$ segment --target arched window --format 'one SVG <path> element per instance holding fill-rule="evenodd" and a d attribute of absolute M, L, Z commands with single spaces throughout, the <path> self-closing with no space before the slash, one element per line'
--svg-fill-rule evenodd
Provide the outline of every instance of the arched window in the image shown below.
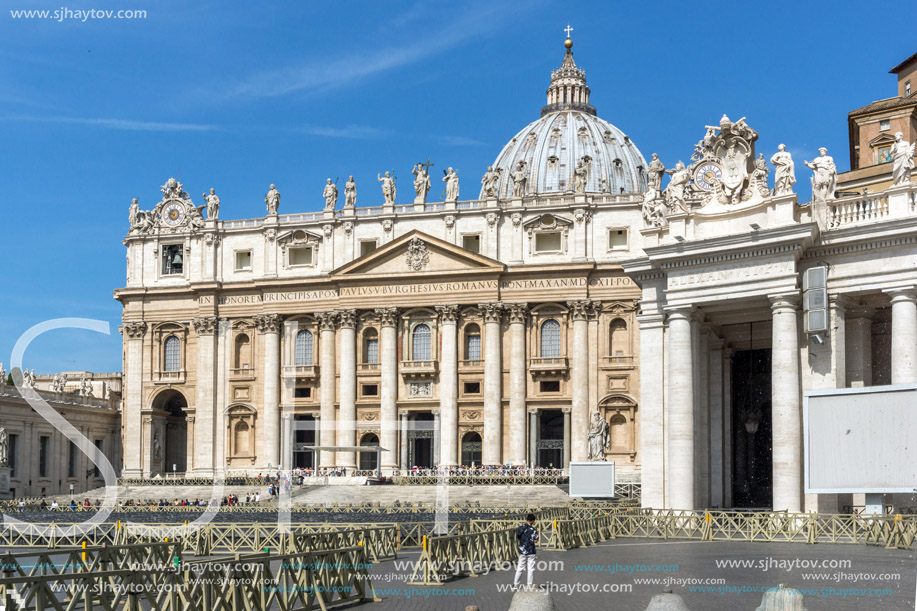
<path fill-rule="evenodd" d="M 295 366 L 309 366 L 313 364 L 313 351 L 314 341 L 313 334 L 307 330 L 302 330 L 297 333 L 295 340 Z"/>
<path fill-rule="evenodd" d="M 241 333 L 236 336 L 234 356 L 236 369 L 249 369 L 252 367 L 251 352 L 251 344 L 249 336 L 245 333 Z"/>
<path fill-rule="evenodd" d="M 465 327 L 465 360 L 481 360 L 481 334 L 480 327 L 476 324 L 472 323 Z"/>
<path fill-rule="evenodd" d="M 175 336 L 170 336 L 165 340 L 164 349 L 164 356 L 163 371 L 171 372 L 180 371 L 181 364 L 180 351 L 181 344 L 179 338 Z"/>
<path fill-rule="evenodd" d="M 412 360 L 418 361 L 431 360 L 431 329 L 427 324 L 421 323 L 415 326 L 412 333 Z"/>
<path fill-rule="evenodd" d="M 379 364 L 379 342 L 378 333 L 375 328 L 367 328 L 364 332 L 364 363 L 371 364 Z"/>
<path fill-rule="evenodd" d="M 555 319 L 549 319 L 542 324 L 540 334 L 540 353 L 541 357 L 546 358 L 561 357 L 560 332 L 560 325 Z"/>
<path fill-rule="evenodd" d="M 610 323 L 609 332 L 609 355 L 613 358 L 626 356 L 630 356 L 630 351 L 627 325 L 624 320 L 617 318 Z"/>

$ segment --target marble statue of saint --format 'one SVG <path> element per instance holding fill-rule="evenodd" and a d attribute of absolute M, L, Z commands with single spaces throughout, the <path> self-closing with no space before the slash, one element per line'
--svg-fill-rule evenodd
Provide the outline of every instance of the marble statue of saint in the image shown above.
<path fill-rule="evenodd" d="M 497 197 L 498 185 L 501 175 L 502 169 L 494 170 L 492 166 L 488 166 L 487 171 L 482 178 L 481 183 L 483 187 L 485 197 Z"/>
<path fill-rule="evenodd" d="M 80 395 L 86 397 L 93 397 L 92 385 L 90 381 L 86 379 L 85 374 L 80 381 Z"/>
<path fill-rule="evenodd" d="M 608 446 L 609 438 L 609 425 L 596 410 L 593 415 L 588 434 L 588 458 L 592 461 L 605 461 L 605 450 Z"/>
<path fill-rule="evenodd" d="M 642 212 L 645 224 L 649 227 L 661 227 L 666 225 L 665 213 L 666 209 L 665 201 L 656 190 L 650 189 L 644 193 L 644 197 L 642 207 Z"/>
<path fill-rule="evenodd" d="M 459 194 L 459 179 L 456 173 L 452 167 L 449 167 L 443 179 L 446 184 L 446 192 L 445 201 L 450 201 L 452 202 L 457 201 Z"/>
<path fill-rule="evenodd" d="M 414 203 L 425 203 L 429 191 L 431 186 L 431 182 L 427 170 L 423 164 L 419 163 L 413 167 L 412 173 L 415 177 L 414 181 L 415 195 Z"/>
<path fill-rule="evenodd" d="M 574 177 L 573 184 L 575 193 L 585 193 L 588 170 L 588 166 L 586 158 L 581 158 L 577 163 L 574 169 Z"/>
<path fill-rule="evenodd" d="M 665 166 L 659 159 L 657 153 L 652 153 L 652 160 L 649 164 L 647 174 L 648 176 L 647 185 L 650 190 L 659 191 L 661 188 L 662 178 L 666 170 Z"/>
<path fill-rule="evenodd" d="M 2 362 L 0 362 L 0 386 L 6 385 L 7 383 L 7 374 L 6 370 L 5 370 Z"/>
<path fill-rule="evenodd" d="M 769 172 L 766 161 L 763 154 L 760 152 L 754 163 L 755 167 L 751 177 L 751 185 L 755 186 L 762 197 L 768 197 L 770 194 L 767 179 Z"/>
<path fill-rule="evenodd" d="M 813 201 L 823 203 L 835 199 L 835 191 L 837 180 L 837 173 L 836 166 L 832 157 L 827 155 L 827 149 L 823 147 L 819 149 L 820 156 L 814 159 L 812 162 L 804 161 L 805 165 L 814 171 L 812 179 L 813 197 Z"/>
<path fill-rule="evenodd" d="M 770 163 L 775 166 L 774 195 L 779 196 L 789 195 L 793 193 L 793 186 L 796 182 L 793 159 L 790 153 L 786 151 L 784 143 L 777 146 L 779 151 L 772 156 Z"/>
<path fill-rule="evenodd" d="M 162 444 L 160 440 L 159 432 L 157 430 L 154 434 L 152 443 L 153 449 L 153 458 L 157 460 L 161 458 L 162 454 Z"/>
<path fill-rule="evenodd" d="M 323 196 L 325 200 L 325 210 L 333 210 L 336 204 L 336 201 L 338 197 L 338 187 L 332 182 L 331 178 L 328 178 L 323 191 Z"/>
<path fill-rule="evenodd" d="M 903 137 L 902 131 L 895 134 L 895 142 L 891 147 L 890 153 L 893 160 L 893 186 L 908 184 L 911 182 L 911 172 L 914 167 L 915 143 L 908 143 Z"/>
<path fill-rule="evenodd" d="M 520 160 L 512 174 L 513 186 L 513 198 L 521 198 L 525 195 L 527 179 L 526 170 L 526 161 Z"/>
<path fill-rule="evenodd" d="M 31 372 L 27 369 L 23 369 L 22 374 L 22 386 L 25 388 L 34 388 L 35 381 L 34 368 Z"/>
<path fill-rule="evenodd" d="M 273 216 L 278 214 L 280 199 L 280 194 L 275 185 L 271 183 L 269 192 L 266 194 L 265 199 L 268 215 Z"/>
<path fill-rule="evenodd" d="M 133 198 L 129 210 L 129 225 L 130 229 L 135 228 L 138 224 L 140 220 L 140 210 L 139 203 L 137 198 Z"/>
<path fill-rule="evenodd" d="M 354 207 L 356 200 L 356 189 L 355 182 L 351 174 L 345 184 L 345 207 Z"/>
<path fill-rule="evenodd" d="M 690 181 L 690 174 L 681 161 L 679 161 L 673 170 L 667 170 L 672 176 L 665 192 L 666 198 L 670 211 L 677 212 L 687 212 L 687 207 L 685 201 L 685 190 Z"/>
<path fill-rule="evenodd" d="M 9 466 L 9 437 L 5 428 L 0 428 L 0 467 L 5 467 Z"/>
<path fill-rule="evenodd" d="M 215 193 L 215 189 L 211 188 L 209 194 L 205 193 L 203 196 L 206 202 L 207 216 L 208 220 L 217 220 L 218 218 L 220 203 L 220 198 Z"/>
<path fill-rule="evenodd" d="M 390 174 L 390 172 L 386 171 L 384 176 L 377 175 L 378 179 L 381 184 L 385 204 L 394 204 L 396 197 L 396 186 L 394 178 Z"/>

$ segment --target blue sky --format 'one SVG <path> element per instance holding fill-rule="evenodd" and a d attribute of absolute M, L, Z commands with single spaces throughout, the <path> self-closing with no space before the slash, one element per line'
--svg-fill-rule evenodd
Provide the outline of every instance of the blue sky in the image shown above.
<path fill-rule="evenodd" d="M 890 68 L 917 50 L 908 29 L 917 16 L 915 3 L 816 2 L 700 3 L 607 2 L 248 2 L 101 0 L 79 4 L 7 0 L 0 14 L 0 255 L 4 263 L 0 291 L 0 360 L 7 365 L 15 339 L 32 325 L 58 316 L 109 320 L 112 335 L 57 331 L 34 342 L 24 363 L 38 372 L 78 369 L 113 372 L 121 369 L 120 308 L 110 293 L 125 281 L 124 234 L 131 197 L 150 209 L 159 198 L 159 186 L 174 174 L 194 198 L 213 186 L 222 199 L 221 218 L 247 218 L 264 214 L 263 196 L 271 182 L 282 192 L 281 214 L 320 209 L 324 178 L 356 176 L 359 206 L 382 201 L 375 174 L 390 168 L 404 178 L 415 161 L 430 157 L 437 167 L 455 166 L 463 179 L 463 197 L 476 195 L 480 176 L 511 135 L 539 116 L 550 71 L 561 63 L 565 25 L 572 24 L 575 59 L 585 69 L 599 115 L 627 133 L 647 158 L 656 151 L 668 167 L 688 158 L 704 127 L 726 113 L 734 120 L 744 116 L 759 133 L 758 150 L 768 155 L 783 141 L 795 156 L 804 200 L 809 196 L 803 161 L 826 145 L 842 170 L 849 167 L 846 112 L 896 92 Z M 146 19 L 13 20 L 8 9 L 61 9 L 146 9 Z"/>

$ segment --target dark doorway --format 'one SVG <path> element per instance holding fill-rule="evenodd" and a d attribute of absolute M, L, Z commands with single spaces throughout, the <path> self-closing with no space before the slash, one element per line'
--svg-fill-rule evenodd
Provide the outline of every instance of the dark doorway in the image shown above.
<path fill-rule="evenodd" d="M 187 403 L 185 398 L 179 391 L 169 390 L 160 394 L 155 400 L 154 409 L 158 411 L 164 419 L 164 439 L 159 439 L 160 433 L 154 430 L 152 442 L 151 474 L 159 473 L 169 475 L 174 474 L 184 474 L 187 469 L 187 420 L 186 413 Z"/>
<path fill-rule="evenodd" d="M 314 459 L 315 452 L 308 448 L 315 445 L 316 435 L 315 425 L 316 421 L 313 415 L 294 415 L 293 467 L 303 469 L 316 467 Z"/>
<path fill-rule="evenodd" d="M 416 466 L 422 468 L 431 468 L 435 466 L 433 460 L 433 414 L 428 412 L 415 413 L 410 419 L 413 426 L 409 427 L 408 436 L 408 442 L 409 453 L 408 460 L 411 467 Z"/>
<path fill-rule="evenodd" d="M 732 497 L 734 507 L 751 508 L 770 508 L 772 504 L 772 428 L 771 395 L 772 374 L 770 349 L 736 351 L 732 365 L 732 410 L 733 468 Z"/>
<path fill-rule="evenodd" d="M 462 436 L 461 447 L 461 465 L 466 467 L 477 466 L 481 464 L 482 456 L 482 439 L 479 433 L 475 432 L 469 432 Z"/>
<path fill-rule="evenodd" d="M 359 469 L 365 471 L 373 471 L 377 469 L 378 465 L 378 455 L 375 449 L 371 451 L 361 451 L 359 454 Z M 379 446 L 379 437 L 372 433 L 370 433 L 363 436 L 360 442 L 359 446 Z"/>
<path fill-rule="evenodd" d="M 538 420 L 539 426 L 538 435 L 536 443 L 537 450 L 535 466 L 546 468 L 564 468 L 563 460 L 564 448 L 563 412 L 559 409 L 546 409 L 539 412 Z"/>

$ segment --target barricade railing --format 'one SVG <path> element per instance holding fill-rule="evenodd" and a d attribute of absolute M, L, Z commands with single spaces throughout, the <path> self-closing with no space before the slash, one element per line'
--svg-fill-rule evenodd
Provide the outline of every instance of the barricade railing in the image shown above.
<path fill-rule="evenodd" d="M 425 537 L 423 541 L 421 555 L 408 583 L 414 585 L 428 585 L 439 584 L 453 577 L 472 576 L 490 570 L 505 568 L 518 558 L 515 543 L 515 528 L 499 530 L 489 530 L 480 532 L 455 535 Z"/>

